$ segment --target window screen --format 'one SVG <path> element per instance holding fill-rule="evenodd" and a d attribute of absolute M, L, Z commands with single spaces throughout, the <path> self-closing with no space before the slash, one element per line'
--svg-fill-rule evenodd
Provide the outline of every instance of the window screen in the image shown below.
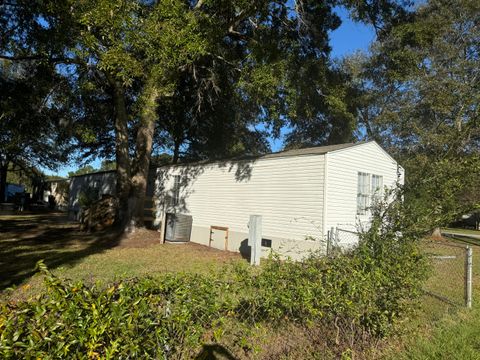
<path fill-rule="evenodd" d="M 382 196 L 383 190 L 383 176 L 377 175 L 372 175 L 372 187 L 371 185 L 372 193 L 372 197 L 374 201 L 380 201 Z"/>
<path fill-rule="evenodd" d="M 172 205 L 175 206 L 179 204 L 180 190 L 180 176 L 178 175 L 176 175 L 172 178 L 174 178 L 174 182 L 172 194 Z"/>
<path fill-rule="evenodd" d="M 366 214 L 366 210 L 369 206 L 370 190 L 370 174 L 361 172 L 358 172 L 358 178 L 357 201 L 357 214 L 362 215 Z"/>

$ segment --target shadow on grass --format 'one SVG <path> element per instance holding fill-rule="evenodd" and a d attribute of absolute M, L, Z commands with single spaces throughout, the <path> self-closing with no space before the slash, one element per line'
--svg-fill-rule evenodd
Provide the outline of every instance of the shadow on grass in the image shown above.
<path fill-rule="evenodd" d="M 28 213 L 0 215 L 0 290 L 19 284 L 35 273 L 35 264 L 42 259 L 49 268 L 55 268 L 62 265 L 73 265 L 85 257 L 112 248 L 119 244 L 121 236 L 119 231 L 110 229 L 93 233 L 80 232 L 78 224 L 69 222 L 63 214 L 57 213 L 44 213 L 40 214 Z"/>
<path fill-rule="evenodd" d="M 197 360 L 218 359 L 231 360 L 236 360 L 237 358 L 225 347 L 221 345 L 217 344 L 204 344 L 201 351 L 195 358 Z"/>

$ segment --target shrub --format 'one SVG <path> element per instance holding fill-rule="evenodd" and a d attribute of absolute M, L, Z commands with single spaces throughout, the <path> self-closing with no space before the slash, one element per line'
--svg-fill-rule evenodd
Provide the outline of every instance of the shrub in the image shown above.
<path fill-rule="evenodd" d="M 89 208 L 93 203 L 99 199 L 99 189 L 91 186 L 87 186 L 83 188 L 82 188 L 78 196 L 78 200 L 79 204 L 82 208 Z"/>
<path fill-rule="evenodd" d="M 2 304 L 0 327 L 0 350 L 3 358 L 62 358 L 66 357 L 111 358 L 126 357 L 135 358 L 150 357 L 157 358 L 177 355 L 184 349 L 194 348 L 200 341 L 204 329 L 210 324 L 214 324 L 220 309 L 215 297 L 220 293 L 219 283 L 208 277 L 186 276 L 167 276 L 159 282 L 149 278 L 124 280 L 105 289 L 89 288 L 80 283 L 72 284 L 58 280 L 41 264 L 49 290 L 34 301 L 17 304 Z"/>
<path fill-rule="evenodd" d="M 282 261 L 277 257 L 272 257 L 262 268 L 261 272 L 249 272 L 242 269 L 240 278 L 250 294 L 242 299 L 241 307 L 252 311 L 241 314 L 243 319 L 251 321 L 282 322 L 287 320 L 308 325 L 320 322 L 324 324 L 346 324 L 355 332 L 366 332 L 378 337 L 388 335 L 399 321 L 403 320 L 415 307 L 415 301 L 422 294 L 421 287 L 427 275 L 427 264 L 418 247 L 421 235 L 415 228 L 402 226 L 408 223 L 403 203 L 399 194 L 386 194 L 385 200 L 379 203 L 372 209 L 373 215 L 372 227 L 362 233 L 359 246 L 353 250 L 339 254 L 334 258 L 328 258 L 315 253 L 302 262 Z"/>
<path fill-rule="evenodd" d="M 166 274 L 160 278 L 126 279 L 104 288 L 58 280 L 40 263 L 40 270 L 44 273 L 48 291 L 32 301 L 15 304 L 2 304 L 0 311 L 0 353 L 3 358 L 97 358 L 183 358 L 193 356 L 206 341 L 225 342 L 230 346 L 249 350 L 250 330 L 263 326 L 273 329 L 288 324 L 299 326 L 336 329 L 336 338 L 366 334 L 379 338 L 389 334 L 398 322 L 405 318 L 413 307 L 413 301 L 420 293 L 420 286 L 425 274 L 424 262 L 417 248 L 415 232 L 399 232 L 402 216 L 401 205 L 395 203 L 379 209 L 370 230 L 362 234 L 360 245 L 353 251 L 329 258 L 314 253 L 303 262 L 283 261 L 273 255 L 261 268 L 252 268 L 245 264 L 237 264 L 227 268 L 221 273 L 208 276 L 191 274 Z"/>

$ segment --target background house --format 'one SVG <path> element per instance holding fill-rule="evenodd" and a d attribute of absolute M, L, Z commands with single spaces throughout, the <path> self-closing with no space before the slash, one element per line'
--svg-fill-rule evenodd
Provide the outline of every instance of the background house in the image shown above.
<path fill-rule="evenodd" d="M 7 202 L 11 202 L 14 201 L 15 196 L 17 193 L 21 193 L 25 192 L 25 186 L 21 184 L 6 183 L 4 198 Z"/>
<path fill-rule="evenodd" d="M 49 196 L 53 196 L 55 201 L 55 208 L 58 210 L 65 211 L 68 209 L 68 205 L 69 187 L 70 179 L 50 179 L 44 181 L 44 187 L 42 199 L 45 203 L 49 203 Z"/>
<path fill-rule="evenodd" d="M 116 195 L 116 170 L 109 170 L 107 171 L 101 171 L 78 175 L 71 176 L 68 194 L 68 213 L 69 219 L 78 221 L 80 217 L 80 212 L 84 202 L 89 200 L 93 201 L 101 199 L 103 195 Z M 151 169 L 148 179 L 145 206 L 145 221 L 147 226 L 151 226 L 153 219 L 152 213 L 153 211 L 153 203 L 152 198 L 155 180 L 155 169 Z"/>
<path fill-rule="evenodd" d="M 103 171 L 73 176 L 70 178 L 68 208 L 68 217 L 72 220 L 79 220 L 82 203 L 86 199 L 96 200 L 101 199 L 102 195 L 114 195 L 116 190 L 116 175 L 114 170 L 109 171 Z"/>

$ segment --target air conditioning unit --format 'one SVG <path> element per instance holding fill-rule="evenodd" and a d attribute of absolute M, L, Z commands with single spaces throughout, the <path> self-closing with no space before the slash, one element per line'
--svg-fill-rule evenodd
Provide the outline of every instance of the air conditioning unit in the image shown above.
<path fill-rule="evenodd" d="M 189 242 L 191 233 L 193 219 L 190 215 L 167 213 L 166 217 L 165 236 L 165 241 L 172 242 Z"/>

